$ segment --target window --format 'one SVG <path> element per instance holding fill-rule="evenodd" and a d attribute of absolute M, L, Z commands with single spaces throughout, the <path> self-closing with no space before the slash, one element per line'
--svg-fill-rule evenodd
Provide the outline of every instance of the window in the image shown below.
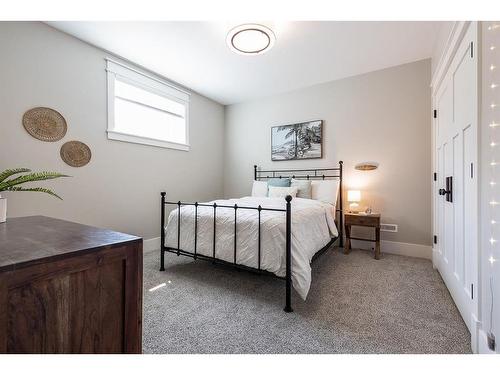
<path fill-rule="evenodd" d="M 111 60 L 107 60 L 108 92 L 108 139 L 117 140 L 189 151 L 188 127 L 189 94 L 164 81 L 149 76 Z"/>

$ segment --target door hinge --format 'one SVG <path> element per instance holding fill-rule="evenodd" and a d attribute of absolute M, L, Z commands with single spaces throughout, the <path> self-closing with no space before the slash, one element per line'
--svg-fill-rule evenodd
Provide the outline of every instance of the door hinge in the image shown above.
<path fill-rule="evenodd" d="M 472 59 L 474 57 L 473 50 L 473 42 L 471 42 L 470 45 L 470 53 Z"/>
<path fill-rule="evenodd" d="M 433 239 L 434 244 L 437 244 L 437 235 L 435 235 L 434 234 Z"/>
<path fill-rule="evenodd" d="M 435 171 L 433 174 L 433 180 L 436 181 L 437 181 L 437 174 Z"/>
<path fill-rule="evenodd" d="M 471 284 L 471 299 L 474 299 L 474 284 Z"/>
<path fill-rule="evenodd" d="M 433 111 L 433 117 L 436 118 L 437 118 L 437 111 L 435 108 Z"/>

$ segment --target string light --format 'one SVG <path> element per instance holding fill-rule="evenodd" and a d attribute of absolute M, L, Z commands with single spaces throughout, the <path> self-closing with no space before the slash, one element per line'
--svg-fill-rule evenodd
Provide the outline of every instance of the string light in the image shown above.
<path fill-rule="evenodd" d="M 487 87 L 488 83 L 485 79 L 490 78 L 489 86 L 490 90 L 483 89 L 484 101 L 486 102 L 491 100 L 490 108 L 490 114 L 494 116 L 489 124 L 490 130 L 490 147 L 496 146 L 495 139 L 499 139 L 496 133 L 499 125 L 499 119 L 496 111 L 497 103 L 500 103 L 500 90 L 495 90 L 499 85 L 497 74 L 496 67 L 493 63 L 497 62 L 496 55 L 496 47 L 493 38 L 498 39 L 498 34 L 493 34 L 484 32 L 483 36 L 485 44 L 489 44 L 490 53 L 484 53 L 485 62 L 485 66 L 489 65 L 490 75 L 483 74 L 483 79 L 484 87 Z M 492 189 L 496 184 L 496 176 L 500 172 L 495 168 L 497 162 L 492 159 L 490 171 L 491 175 L 490 185 L 492 194 L 490 204 L 491 208 L 489 211 L 491 227 L 490 226 L 491 236 L 489 240 L 490 244 L 490 255 L 488 260 L 492 268 L 497 260 L 494 255 L 498 249 L 494 246 L 497 241 L 493 236 L 497 237 L 498 227 L 492 227 L 498 222 L 492 217 L 497 217 L 496 213 L 498 202 L 494 199 L 497 192 Z M 493 281 L 494 272 L 490 270 L 491 305 L 489 321 L 489 327 L 488 334 L 493 334 L 493 308 L 494 304 Z M 486 30 L 493 31 L 500 27 L 500 23 L 490 23 Z M 497 151 L 492 149 L 490 152 L 493 159 Z"/>

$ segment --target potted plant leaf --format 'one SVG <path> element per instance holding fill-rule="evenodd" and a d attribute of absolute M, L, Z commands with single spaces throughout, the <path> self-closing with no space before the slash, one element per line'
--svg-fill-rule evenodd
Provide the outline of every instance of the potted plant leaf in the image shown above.
<path fill-rule="evenodd" d="M 33 172 L 29 169 L 25 168 L 18 168 L 14 169 L 8 169 L 0 173 L 0 193 L 4 191 L 17 191 L 40 192 L 46 193 L 60 199 L 63 199 L 51 190 L 46 188 L 36 187 L 26 187 L 20 185 L 30 182 L 54 179 L 62 177 L 68 177 L 70 176 L 55 172 Z M 0 223 L 5 222 L 7 214 L 7 199 L 0 196 Z"/>

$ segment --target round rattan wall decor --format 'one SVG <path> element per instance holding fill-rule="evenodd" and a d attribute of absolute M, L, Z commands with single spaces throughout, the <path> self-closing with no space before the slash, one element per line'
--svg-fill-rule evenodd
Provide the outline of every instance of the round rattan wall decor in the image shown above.
<path fill-rule="evenodd" d="M 48 142 L 54 142 L 60 140 L 65 136 L 67 129 L 67 123 L 63 116 L 58 112 L 50 108 L 42 107 L 36 107 L 25 112 L 22 119 L 23 125 L 27 132 L 36 139 Z"/>
<path fill-rule="evenodd" d="M 73 167 L 81 167 L 85 165 L 90 161 L 91 157 L 91 151 L 89 147 L 85 144 L 79 141 L 69 141 L 62 145 L 60 151 L 60 155 L 63 161 L 67 164 Z"/>

